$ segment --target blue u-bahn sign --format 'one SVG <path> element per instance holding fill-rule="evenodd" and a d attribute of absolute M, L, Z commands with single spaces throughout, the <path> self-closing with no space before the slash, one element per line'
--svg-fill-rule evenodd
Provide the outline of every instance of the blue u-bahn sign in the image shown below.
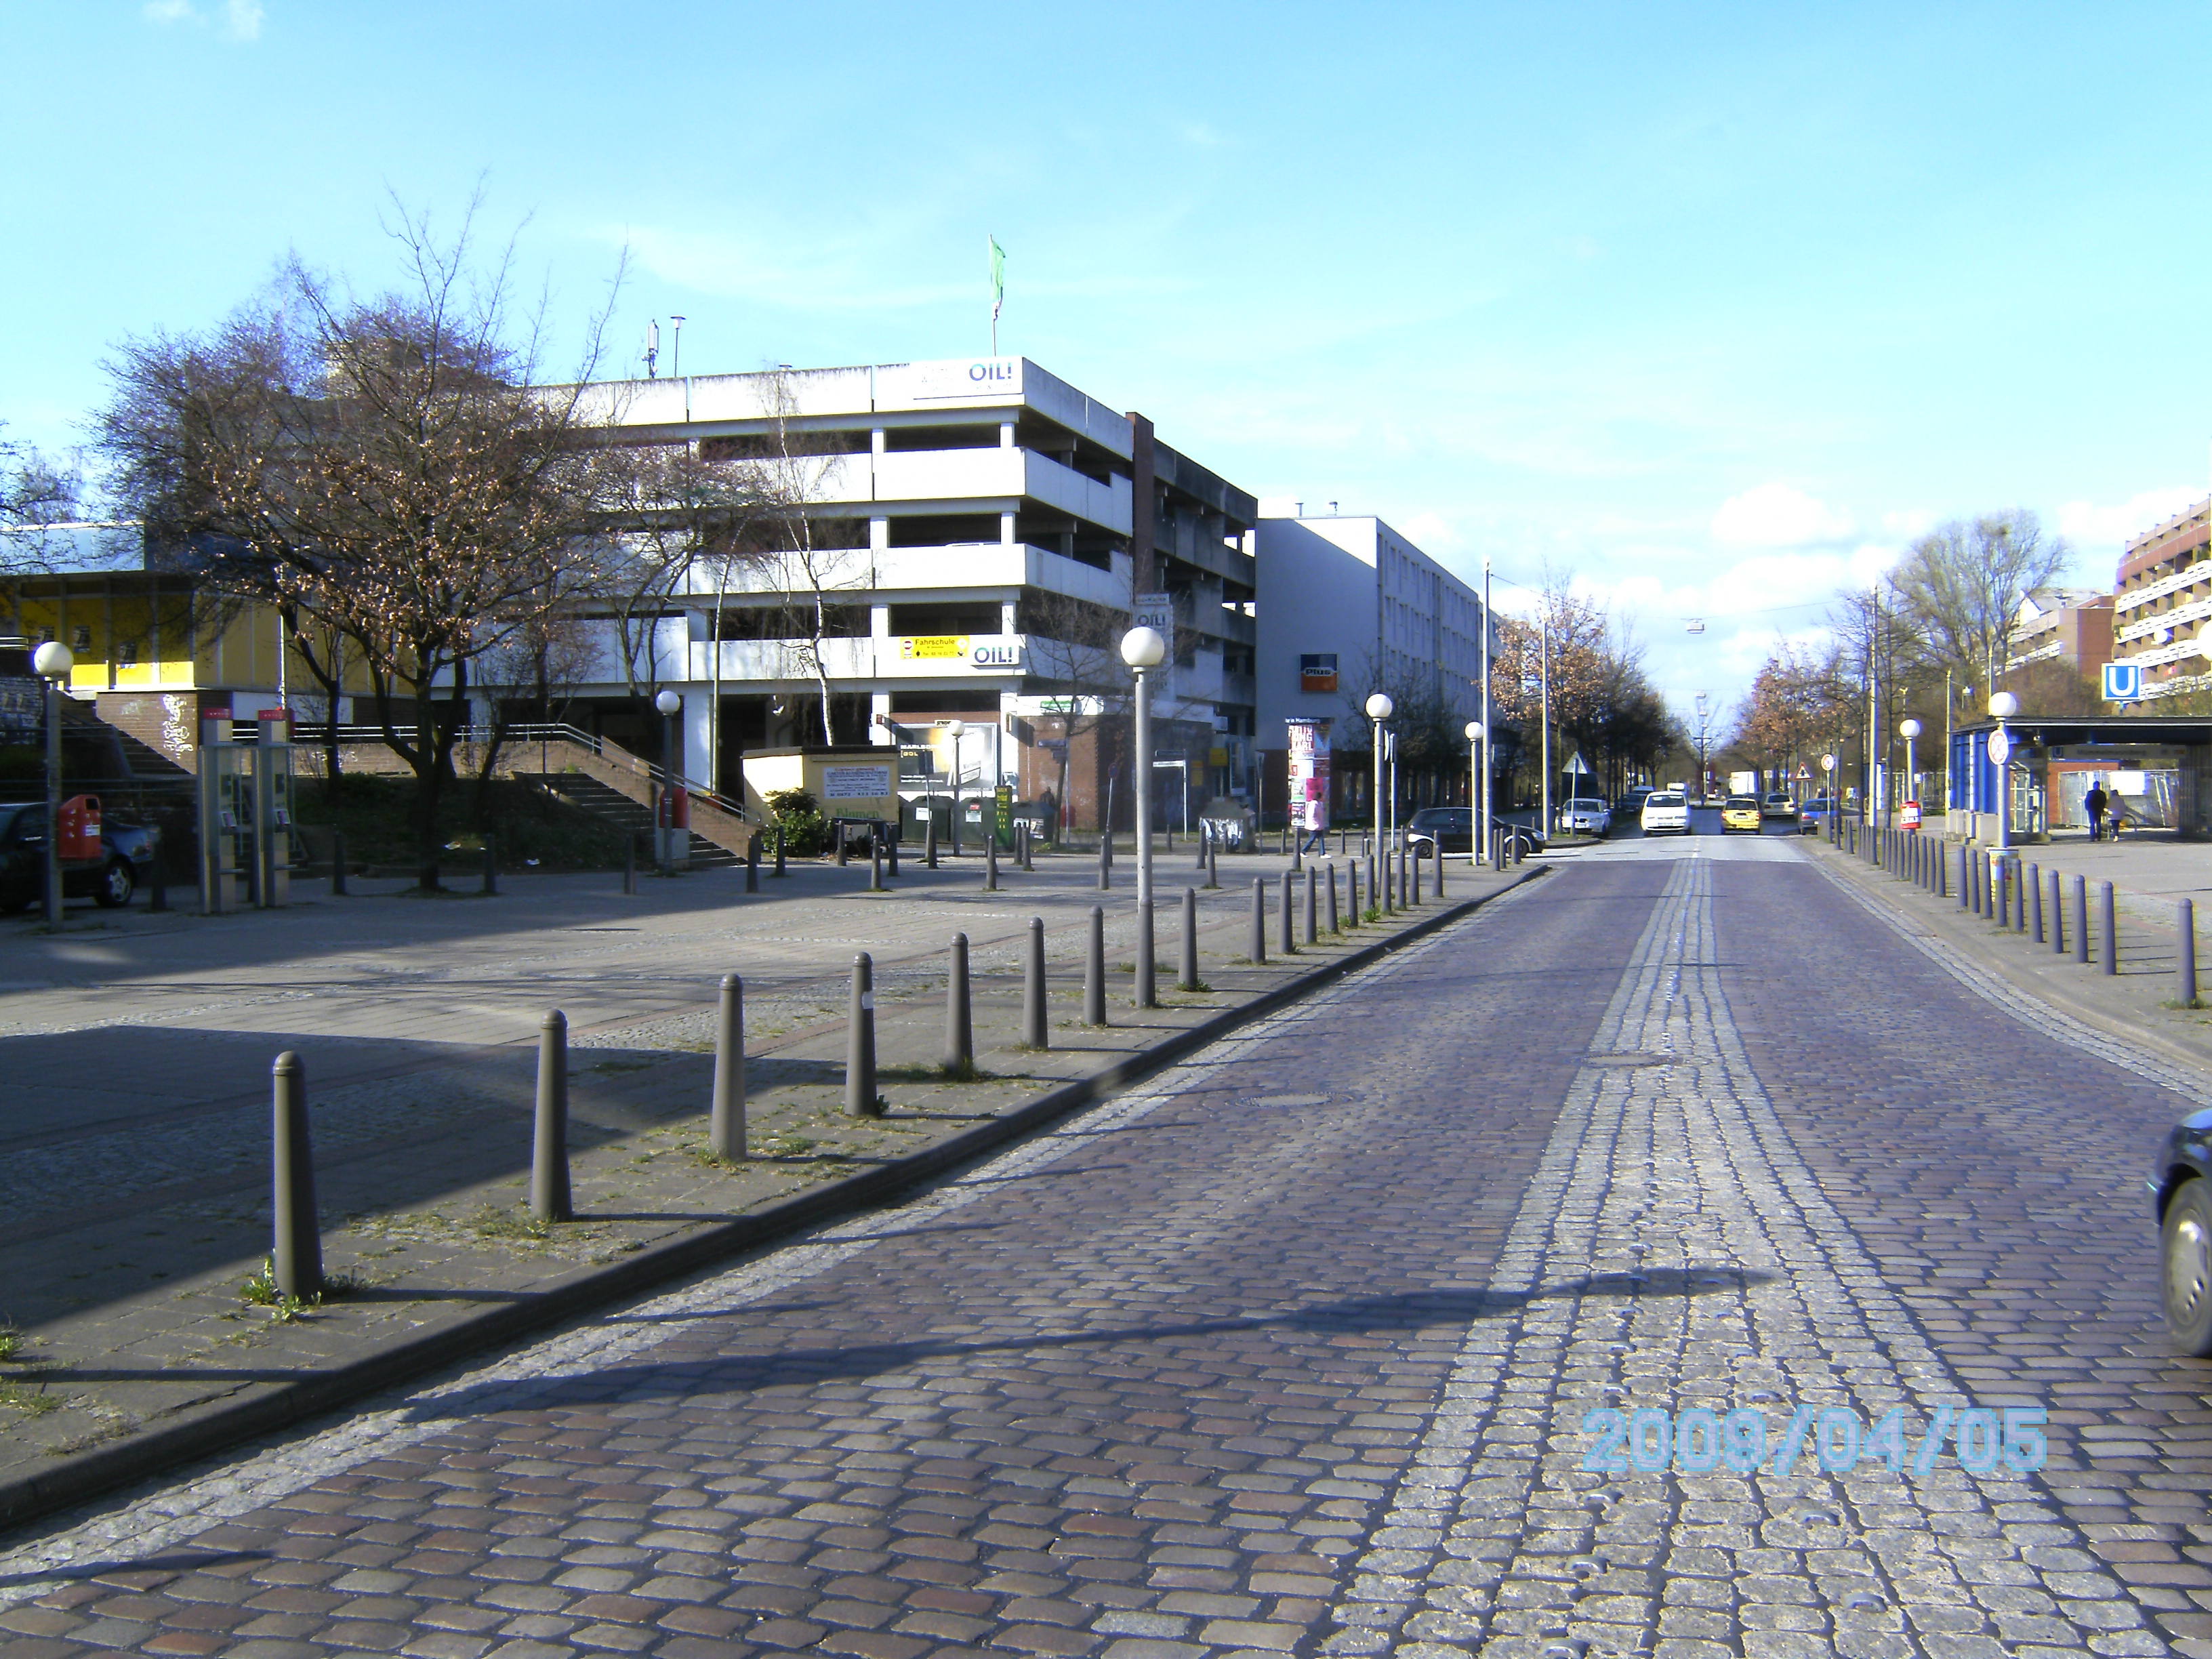
<path fill-rule="evenodd" d="M 2142 699 L 2141 665 L 2132 662 L 2111 662 L 2103 666 L 2103 694 L 2105 702 L 2123 703 L 2138 702 Z"/>

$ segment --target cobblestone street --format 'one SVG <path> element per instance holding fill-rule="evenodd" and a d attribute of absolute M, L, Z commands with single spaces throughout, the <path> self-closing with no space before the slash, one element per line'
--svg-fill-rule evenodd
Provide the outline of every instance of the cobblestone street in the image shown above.
<path fill-rule="evenodd" d="M 2171 1357 L 2157 1317 L 2156 1239 L 2140 1185 L 2155 1139 L 2212 1084 L 2078 1024 L 1912 938 L 1795 840 L 1701 837 L 1601 848 L 1112 1101 L 921 1194 L 286 1439 L 0 1543 L 0 1621 L 10 1656 L 90 1653 L 710 1656 L 808 1650 L 882 1659 L 981 1651 L 1160 1659 L 1216 1655 L 2200 1655 L 2212 1656 L 2212 1367 Z M 2022 1469 L 2021 1441 L 1970 1425 L 2027 1407 L 2046 1413 L 2047 1465 Z M 1720 1434 L 1749 1412 L 1767 1426 L 1747 1473 Z"/>

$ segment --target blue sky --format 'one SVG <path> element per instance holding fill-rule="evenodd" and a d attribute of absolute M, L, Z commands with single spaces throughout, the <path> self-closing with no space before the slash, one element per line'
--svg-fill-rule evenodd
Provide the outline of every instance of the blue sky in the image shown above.
<path fill-rule="evenodd" d="M 2105 586 L 2123 538 L 2208 487 L 2212 456 L 2203 326 L 2212 14 L 2200 8 L 1608 6 L 1006 8 L 154 0 L 0 3 L 0 140 L 12 161 L 0 410 L 12 435 L 65 447 L 103 394 L 102 354 L 125 334 L 204 326 L 254 289 L 288 247 L 374 288 L 390 274 L 386 191 L 451 221 L 482 176 L 495 240 L 521 223 L 519 257 L 567 331 L 599 301 L 623 247 L 632 258 L 613 337 L 627 357 L 650 318 L 684 313 L 684 364 L 694 372 L 963 355 L 988 345 L 987 233 L 1010 255 L 1002 342 L 1111 404 L 1151 414 L 1165 440 L 1257 494 L 1383 514 L 1456 569 L 1535 582 L 1547 567 L 1607 596 L 1670 696 L 1734 699 L 1777 640 L 1814 627 L 1826 593 L 1881 568 L 1918 529 L 1948 516 L 2027 505 L 2077 543 L 2081 578 Z"/>

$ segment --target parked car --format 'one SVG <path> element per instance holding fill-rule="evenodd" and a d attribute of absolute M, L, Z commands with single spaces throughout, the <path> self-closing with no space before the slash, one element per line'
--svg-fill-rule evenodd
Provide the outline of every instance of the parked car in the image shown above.
<path fill-rule="evenodd" d="M 1560 813 L 1560 828 L 1569 833 L 1605 834 L 1610 827 L 1611 808 L 1604 799 L 1589 797 L 1577 797 L 1566 802 Z"/>
<path fill-rule="evenodd" d="M 1644 802 L 1640 815 L 1640 826 L 1645 836 L 1664 833 L 1692 834 L 1687 796 L 1678 788 L 1654 792 Z"/>
<path fill-rule="evenodd" d="M 1811 834 L 1824 830 L 1836 809 L 1834 798 L 1824 792 L 1814 796 L 1804 803 L 1798 815 L 1800 833 Z"/>
<path fill-rule="evenodd" d="M 149 879 L 160 842 L 159 831 L 106 818 L 101 824 L 101 854 L 97 858 L 65 860 L 62 870 L 64 897 L 89 896 L 105 908 L 128 905 L 137 887 Z M 13 914 L 38 902 L 43 896 L 46 825 L 44 804 L 0 805 L 0 913 Z"/>
<path fill-rule="evenodd" d="M 1723 834 L 1735 830 L 1745 830 L 1753 834 L 1759 833 L 1762 822 L 1762 809 L 1757 797 L 1746 794 L 1724 797 L 1721 807 L 1721 827 Z"/>
<path fill-rule="evenodd" d="M 1431 856 L 1439 843 L 1444 854 L 1468 854 L 1474 849 L 1474 813 L 1472 808 L 1433 807 L 1418 810 L 1406 823 L 1406 834 L 1408 842 L 1424 856 Z"/>
<path fill-rule="evenodd" d="M 1769 793 L 1761 802 L 1761 815 L 1765 818 L 1784 821 L 1796 821 L 1799 816 L 1798 806 L 1792 796 L 1786 791 Z"/>
<path fill-rule="evenodd" d="M 2154 1216 L 2161 1228 L 2161 1298 L 2169 1330 L 2182 1352 L 2196 1358 L 2212 1358 L 2212 1108 L 2192 1112 L 2168 1133 L 2148 1182 Z"/>

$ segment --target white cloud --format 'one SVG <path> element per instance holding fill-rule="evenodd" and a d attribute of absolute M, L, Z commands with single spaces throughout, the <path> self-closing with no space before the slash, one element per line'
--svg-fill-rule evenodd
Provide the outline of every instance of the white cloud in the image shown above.
<path fill-rule="evenodd" d="M 2070 540 L 2096 547 L 2118 547 L 2133 537 L 2203 499 L 2204 491 L 2192 487 L 2177 486 L 2140 493 L 2123 504 L 2102 507 L 2085 500 L 2067 502 L 2058 509 L 2057 531 Z"/>
<path fill-rule="evenodd" d="M 232 39 L 248 41 L 258 39 L 266 13 L 262 0 L 222 0 L 222 31 Z M 208 20 L 191 0 L 146 0 L 141 13 L 149 21 L 163 25 L 187 23 L 204 27 Z"/>
<path fill-rule="evenodd" d="M 1713 534 L 1724 544 L 1747 546 L 1796 547 L 1838 543 L 1850 537 L 1855 526 L 1848 514 L 1831 509 L 1815 499 L 1785 484 L 1772 482 L 1726 500 L 1714 516 Z"/>

